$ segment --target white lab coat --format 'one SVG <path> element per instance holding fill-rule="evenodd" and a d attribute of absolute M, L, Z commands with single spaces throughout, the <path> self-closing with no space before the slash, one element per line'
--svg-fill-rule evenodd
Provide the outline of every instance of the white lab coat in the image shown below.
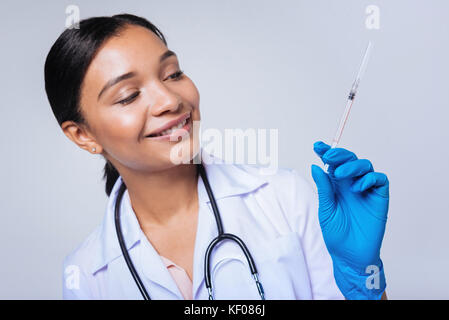
<path fill-rule="evenodd" d="M 214 163 L 204 165 L 220 211 L 225 233 L 233 233 L 242 239 L 253 256 L 265 294 L 266 299 L 344 299 L 334 280 L 331 258 L 325 246 L 318 220 L 318 199 L 314 186 L 294 170 L 280 168 L 275 175 L 261 175 L 257 166 L 229 164 L 215 158 Z M 116 194 L 121 183 L 119 176 L 109 199 L 103 221 L 75 250 L 63 260 L 63 299 L 143 299 L 127 267 L 118 243 L 114 222 L 114 207 Z M 126 190 L 121 203 L 121 224 L 127 248 L 136 269 L 152 299 L 184 299 L 160 257 L 142 231 L 131 205 L 129 196 Z M 226 240 L 214 249 L 211 258 L 211 273 L 215 299 L 260 299 L 256 286 L 250 272 L 245 256 L 234 242 Z M 217 234 L 217 228 L 212 209 L 201 176 L 198 180 L 199 214 L 194 253 L 193 288 L 193 299 L 209 299 L 204 280 L 204 261 L 205 251 L 210 242 Z"/>

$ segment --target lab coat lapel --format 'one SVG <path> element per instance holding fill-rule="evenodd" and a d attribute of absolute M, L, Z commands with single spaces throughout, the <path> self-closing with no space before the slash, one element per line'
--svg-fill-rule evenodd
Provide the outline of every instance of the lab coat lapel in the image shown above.
<path fill-rule="evenodd" d="M 153 294 L 161 289 L 154 290 L 153 284 L 164 288 L 168 291 L 164 296 L 171 299 L 175 298 L 182 299 L 182 295 L 160 257 L 146 237 L 141 229 L 132 207 L 127 189 L 123 195 L 120 210 L 120 215 L 121 227 L 126 246 L 130 255 L 135 268 L 144 283 L 151 298 L 161 298 Z M 115 259 L 119 258 L 124 266 L 127 267 L 120 248 L 115 228 L 115 203 L 119 187 L 123 181 L 120 176 L 112 189 L 102 227 L 101 240 L 101 244 L 99 254 L 93 257 L 92 269 L 92 273 L 94 273 Z M 130 285 L 135 286 L 134 282 L 129 282 L 132 277 L 130 276 L 124 280 Z M 149 279 L 151 286 L 146 287 Z"/>
<path fill-rule="evenodd" d="M 168 270 L 157 251 L 154 248 L 140 227 L 139 223 L 132 207 L 128 193 L 126 190 L 123 200 L 123 211 L 127 213 L 126 221 L 129 225 L 131 220 L 132 222 L 134 233 L 137 233 L 140 244 L 137 255 L 137 261 L 133 262 L 139 274 L 142 275 L 155 284 L 169 291 L 170 297 L 171 298 L 183 299 L 182 295 Z M 157 296 L 154 293 L 161 290 L 155 290 L 150 286 L 147 291 L 151 298 L 158 299 L 165 299 L 167 295 Z"/>
<path fill-rule="evenodd" d="M 218 231 L 212 210 L 206 202 L 208 198 L 202 179 L 199 176 L 198 181 L 198 192 L 199 202 L 198 223 L 196 235 L 194 254 L 193 293 L 193 299 L 200 299 L 198 297 L 200 286 L 204 285 L 204 273 L 205 253 L 208 245 L 212 240 L 212 239 L 218 235 Z"/>
<path fill-rule="evenodd" d="M 222 160 L 215 158 L 213 162 L 203 163 L 212 191 L 215 197 L 220 214 L 229 210 L 237 209 L 231 203 L 239 202 L 238 210 L 244 209 L 243 199 L 225 199 L 228 197 L 241 195 L 252 191 L 256 189 L 267 182 L 265 179 L 257 178 L 232 164 L 223 164 Z M 200 297 L 200 292 L 206 292 L 204 279 L 205 271 L 205 253 L 207 248 L 210 243 L 218 234 L 218 230 L 210 201 L 203 180 L 199 176 L 198 183 L 199 211 L 198 222 L 194 254 L 194 264 L 193 299 L 208 298 L 203 295 Z M 215 273 L 218 269 L 221 261 L 228 259 L 238 259 L 247 265 L 247 261 L 243 253 L 235 242 L 229 240 L 225 240 L 216 246 L 211 255 L 211 267 L 212 285 L 214 286 L 213 279 Z M 226 232 L 226 226 L 223 220 L 225 232 Z M 207 156 L 212 157 L 208 153 Z"/>
<path fill-rule="evenodd" d="M 142 232 L 140 253 L 138 266 L 141 268 L 140 272 L 149 280 L 154 284 L 167 290 L 172 294 L 172 298 L 183 299 L 183 297 L 170 273 L 159 255 L 150 242 Z M 152 296 L 157 290 L 151 290 L 153 286 L 150 286 L 147 290 L 152 299 L 169 299 L 163 296 L 160 297 Z"/>
<path fill-rule="evenodd" d="M 119 177 L 115 183 L 110 195 L 101 227 L 100 236 L 100 240 L 97 254 L 93 255 L 91 265 L 91 273 L 93 274 L 105 266 L 110 262 L 118 257 L 122 256 L 122 254 L 118 240 L 115 225 L 115 203 L 119 188 L 122 182 L 121 176 Z M 123 195 L 120 207 L 120 214 L 121 230 L 123 235 L 126 248 L 130 251 L 139 242 L 140 234 L 140 227 L 133 211 L 130 211 L 130 202 L 127 189 Z"/>
<path fill-rule="evenodd" d="M 134 256 L 137 261 L 133 262 L 139 274 L 144 276 L 144 284 L 148 283 L 147 290 L 151 298 L 165 297 L 182 299 L 182 295 L 160 257 L 146 237 L 141 229 L 126 193 L 121 204 L 121 212 L 122 230 L 128 251 L 133 250 L 138 250 Z M 234 210 L 230 200 L 225 198 L 233 196 L 241 196 L 254 190 L 265 183 L 265 180 L 250 174 L 237 166 L 230 164 L 220 164 L 221 159 L 215 159 L 213 163 L 204 165 L 210 184 L 218 205 L 220 213 L 224 213 L 230 210 Z M 197 186 L 199 201 L 198 221 L 195 244 L 194 254 L 193 299 L 208 298 L 201 289 L 204 285 L 204 271 L 205 253 L 208 245 L 218 234 L 215 218 L 202 178 L 199 177 Z M 93 274 L 116 258 L 120 258 L 125 265 L 115 231 L 114 216 L 114 205 L 118 190 L 123 181 L 119 176 L 111 192 L 102 226 L 98 253 L 93 258 L 91 272 Z M 237 244 L 231 243 L 218 245 L 211 256 L 211 272 L 213 276 L 219 262 L 226 258 L 246 261 Z M 164 295 L 160 290 L 161 286 L 166 290 Z M 157 296 L 151 294 L 158 291 L 162 293 Z M 203 293 L 200 298 L 199 292 Z M 238 200 L 243 202 L 243 198 Z M 226 223 L 224 227 L 226 232 Z"/>

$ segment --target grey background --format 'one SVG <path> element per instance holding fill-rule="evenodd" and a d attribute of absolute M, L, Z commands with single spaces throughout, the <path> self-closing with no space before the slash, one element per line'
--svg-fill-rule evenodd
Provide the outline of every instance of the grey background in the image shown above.
<path fill-rule="evenodd" d="M 65 27 L 65 7 L 70 4 L 78 4 L 82 18 L 126 12 L 142 15 L 158 26 L 167 38 L 169 47 L 177 52 L 183 69 L 195 82 L 201 94 L 201 109 L 204 128 L 278 128 L 280 141 L 279 162 L 281 166 L 295 168 L 311 181 L 310 164 L 321 164 L 312 148 L 314 141 L 323 140 L 330 143 L 343 110 L 346 97 L 368 40 L 372 40 L 374 45 L 369 65 L 340 145 L 373 162 L 375 170 L 388 174 L 390 182 L 391 199 L 388 223 L 381 254 L 384 261 L 389 299 L 449 299 L 449 281 L 446 273 L 449 268 L 448 243 L 448 143 L 449 1 L 366 1 L 362 0 L 340 1 L 126 1 L 4 1 L 0 1 L 1 59 L 1 114 L 3 118 L 0 137 L 2 146 L 1 227 L 0 299 L 61 299 L 63 257 L 80 243 L 101 221 L 106 203 L 102 176 L 103 160 L 79 149 L 64 136 L 52 114 L 44 91 L 43 66 L 48 50 Z M 365 7 L 371 3 L 380 7 L 380 30 L 368 30 L 365 26 Z"/>

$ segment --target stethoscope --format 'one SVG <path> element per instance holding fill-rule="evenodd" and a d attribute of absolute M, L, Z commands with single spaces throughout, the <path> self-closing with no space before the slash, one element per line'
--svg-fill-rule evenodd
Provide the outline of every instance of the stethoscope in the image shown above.
<path fill-rule="evenodd" d="M 237 243 L 245 255 L 260 296 L 262 300 L 265 300 L 263 287 L 258 277 L 258 273 L 252 257 L 244 242 L 238 236 L 228 233 L 224 233 L 221 219 L 217 205 L 213 194 L 203 165 L 200 162 L 197 166 L 210 200 L 217 224 L 218 232 L 218 236 L 212 240 L 207 249 L 205 255 L 205 264 L 204 268 L 205 274 L 205 283 L 209 296 L 209 300 L 214 300 L 210 270 L 210 257 L 213 250 L 218 243 L 223 240 L 228 239 L 232 240 Z M 130 272 L 136 283 L 140 292 L 145 300 L 151 300 L 132 262 L 125 246 L 120 221 L 120 206 L 123 195 L 126 189 L 126 185 L 122 183 L 119 189 L 115 206 L 115 223 L 117 235 L 121 250 Z"/>

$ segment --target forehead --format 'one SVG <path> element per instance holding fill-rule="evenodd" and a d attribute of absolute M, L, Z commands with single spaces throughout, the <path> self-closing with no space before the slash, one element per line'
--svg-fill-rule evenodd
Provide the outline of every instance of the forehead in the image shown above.
<path fill-rule="evenodd" d="M 113 36 L 109 39 L 101 46 L 92 62 L 94 68 L 103 63 L 108 63 L 113 60 L 118 62 L 122 59 L 135 58 L 153 59 L 155 62 L 161 54 L 167 50 L 165 45 L 159 37 L 150 30 L 140 26 L 136 26 L 127 26 L 119 32 L 118 36 Z"/>
<path fill-rule="evenodd" d="M 150 30 L 140 26 L 127 26 L 119 32 L 118 36 L 113 36 L 109 39 L 99 48 L 88 69 L 84 78 L 83 85 L 83 95 L 94 95 L 95 91 L 98 95 L 100 89 L 109 79 L 136 69 L 154 70 L 155 73 L 159 64 L 159 57 L 168 49 L 160 38 Z"/>

